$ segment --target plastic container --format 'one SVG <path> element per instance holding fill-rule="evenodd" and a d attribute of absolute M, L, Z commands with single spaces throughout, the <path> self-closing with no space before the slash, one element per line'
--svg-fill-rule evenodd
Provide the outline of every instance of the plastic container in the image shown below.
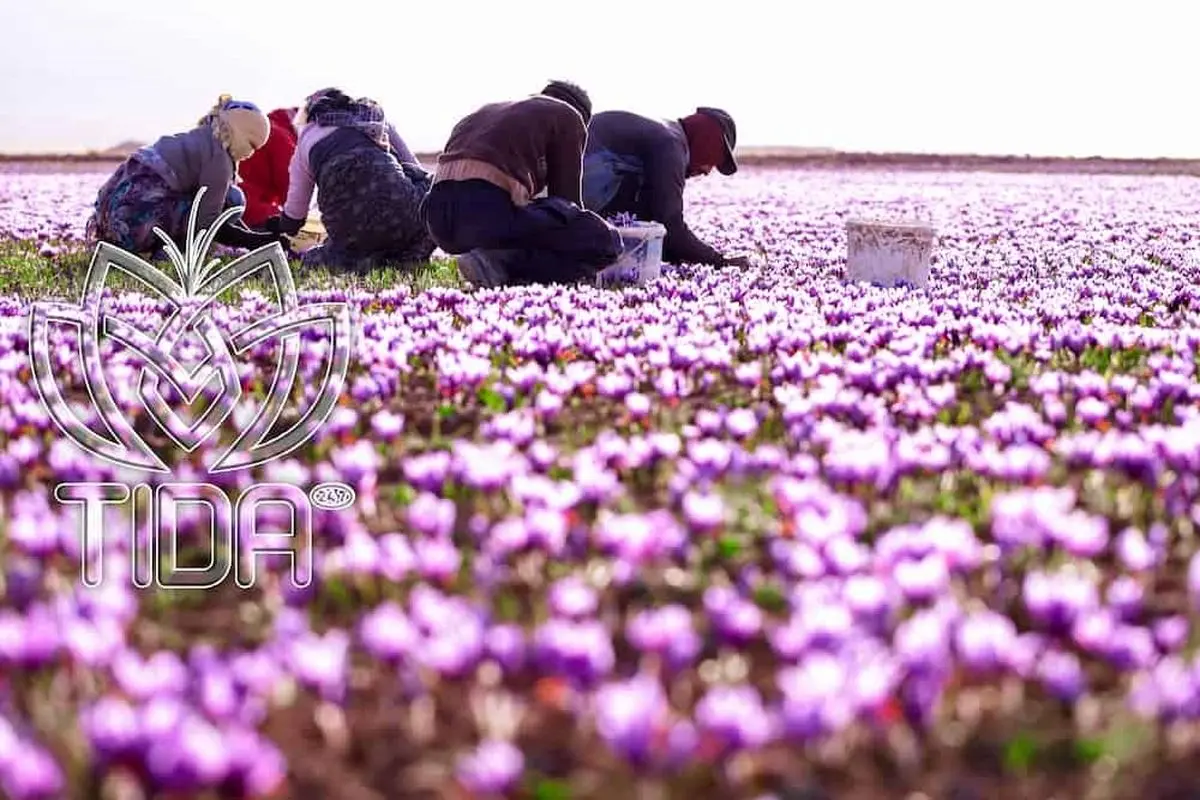
<path fill-rule="evenodd" d="M 597 278 L 598 285 L 617 283 L 632 283 L 638 285 L 644 285 L 658 278 L 661 272 L 663 245 L 667 231 L 663 225 L 653 222 L 633 222 L 617 228 L 621 236 L 624 248 L 624 252 L 614 264 L 600 272 Z"/>
<path fill-rule="evenodd" d="M 915 288 L 927 287 L 930 264 L 934 248 L 935 232 L 931 226 L 917 222 L 889 222 L 866 220 L 853 220 L 846 223 L 847 243 L 847 258 L 846 277 L 850 280 L 867 282 L 884 287 L 909 286 Z"/>

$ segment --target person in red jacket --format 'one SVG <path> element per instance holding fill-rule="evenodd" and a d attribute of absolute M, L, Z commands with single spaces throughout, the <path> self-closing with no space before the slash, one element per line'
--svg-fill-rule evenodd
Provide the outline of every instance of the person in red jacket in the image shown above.
<path fill-rule="evenodd" d="M 261 228 L 268 219 L 279 214 L 287 196 L 289 181 L 289 164 L 297 145 L 297 132 L 292 120 L 298 112 L 298 108 L 279 108 L 268 113 L 271 126 L 271 133 L 265 146 L 239 165 L 240 187 L 245 197 L 245 210 L 241 217 L 247 226 Z"/>

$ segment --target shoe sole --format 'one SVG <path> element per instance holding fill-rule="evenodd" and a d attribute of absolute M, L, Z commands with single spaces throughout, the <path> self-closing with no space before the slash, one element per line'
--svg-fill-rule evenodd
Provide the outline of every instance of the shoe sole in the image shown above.
<path fill-rule="evenodd" d="M 489 270 L 479 258 L 466 253 L 457 259 L 457 267 L 460 278 L 465 282 L 480 288 L 495 288 L 502 284 L 501 276 L 496 275 L 493 270 Z"/>

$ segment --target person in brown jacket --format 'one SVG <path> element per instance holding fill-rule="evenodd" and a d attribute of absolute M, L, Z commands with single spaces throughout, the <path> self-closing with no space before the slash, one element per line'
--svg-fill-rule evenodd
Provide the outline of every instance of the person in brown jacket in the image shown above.
<path fill-rule="evenodd" d="M 615 262 L 623 249 L 617 229 L 595 213 L 582 209 L 582 162 L 592 104 L 585 90 L 569 82 L 552 81 L 539 94 L 520 100 L 487 104 L 457 123 L 438 161 L 432 187 L 422 202 L 421 215 L 434 242 L 447 253 L 458 256 L 458 270 L 463 280 L 480 287 L 542 283 L 567 283 L 594 278 L 599 271 Z"/>

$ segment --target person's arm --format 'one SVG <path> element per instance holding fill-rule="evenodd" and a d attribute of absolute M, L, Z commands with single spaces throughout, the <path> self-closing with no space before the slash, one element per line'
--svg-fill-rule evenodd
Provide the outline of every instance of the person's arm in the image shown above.
<path fill-rule="evenodd" d="M 216 242 L 227 246 L 254 249 L 277 242 L 284 243 L 279 235 L 265 232 L 253 231 L 231 220 L 222 226 L 215 237 Z"/>
<path fill-rule="evenodd" d="M 421 164 L 404 141 L 392 124 L 388 122 L 388 137 L 390 146 L 398 161 L 405 163 L 415 164 L 421 167 Z"/>
<path fill-rule="evenodd" d="M 200 201 L 196 216 L 197 231 L 209 229 L 224 209 L 226 198 L 235 178 L 233 163 L 228 154 L 221 150 L 201 165 L 198 184 L 206 189 Z"/>
<path fill-rule="evenodd" d="M 645 172 L 642 192 L 649 219 L 662 223 L 667 230 L 663 245 L 663 260 L 669 263 L 706 264 L 720 266 L 727 262 L 723 255 L 697 238 L 685 222 L 683 196 L 686 177 L 686 166 L 672 148 L 663 145 L 646 154 L 643 160 Z"/>
<path fill-rule="evenodd" d="M 290 159 L 288 170 L 289 182 L 287 195 L 282 211 L 285 216 L 295 220 L 307 220 L 315 184 L 315 180 L 309 168 L 307 154 L 304 147 L 298 144 Z"/>
<path fill-rule="evenodd" d="M 547 196 L 552 197 L 559 197 L 582 207 L 582 162 L 587 136 L 587 129 L 580 117 L 572 111 L 572 118 L 569 122 L 557 124 L 552 130 L 547 155 Z"/>

